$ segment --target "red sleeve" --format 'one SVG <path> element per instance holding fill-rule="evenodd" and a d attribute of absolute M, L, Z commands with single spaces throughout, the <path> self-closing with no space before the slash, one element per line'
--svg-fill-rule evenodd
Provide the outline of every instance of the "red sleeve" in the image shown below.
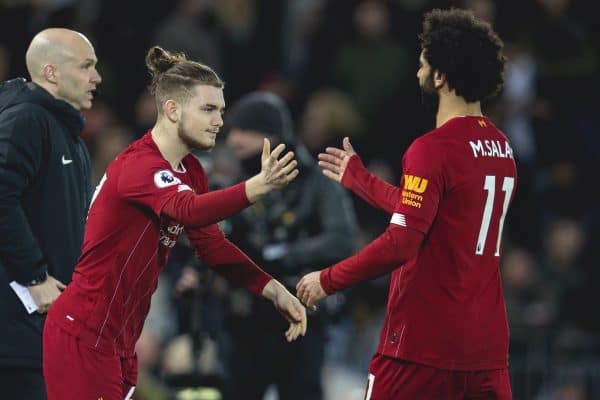
<path fill-rule="evenodd" d="M 397 268 L 410 259 L 416 256 L 424 238 L 423 234 L 417 231 L 399 226 L 392 222 L 385 232 L 358 253 L 322 271 L 320 277 L 321 285 L 327 294 L 331 294 L 360 282 L 367 281 L 386 274 Z"/>
<path fill-rule="evenodd" d="M 400 189 L 378 178 L 370 173 L 357 155 L 353 155 L 350 159 L 345 172 L 342 178 L 342 185 L 351 190 L 357 195 L 370 204 L 390 214 L 394 211 L 394 207 L 397 203 L 400 196 Z"/>
<path fill-rule="evenodd" d="M 400 196 L 393 212 L 392 221 L 396 221 L 399 225 L 414 229 L 427 234 L 437 213 L 440 202 L 444 195 L 445 185 L 443 162 L 445 153 L 436 150 L 436 146 L 432 146 L 425 141 L 417 139 L 409 148 L 403 158 L 403 174 L 400 186 L 402 188 Z"/>
<path fill-rule="evenodd" d="M 186 235 L 196 251 L 197 256 L 210 267 L 223 276 L 231 283 L 236 286 L 244 287 L 258 297 L 262 297 L 262 292 L 265 286 L 272 278 L 247 257 L 243 252 L 227 239 L 217 225 L 213 224 L 205 227 L 186 230 Z"/>
<path fill-rule="evenodd" d="M 123 164 L 119 173 L 117 185 L 117 190 L 120 196 L 129 201 L 148 207 L 160 218 L 162 209 L 168 200 L 177 193 L 182 187 L 189 188 L 169 169 L 164 164 L 164 162 L 150 158 L 139 157 Z"/>
<path fill-rule="evenodd" d="M 216 223 L 239 212 L 250 204 L 245 191 L 245 181 L 236 185 L 220 190 L 199 194 L 194 194 L 191 190 L 186 190 L 179 192 L 168 199 L 162 210 L 163 213 L 186 226 L 192 227 L 197 226 L 204 226 Z"/>

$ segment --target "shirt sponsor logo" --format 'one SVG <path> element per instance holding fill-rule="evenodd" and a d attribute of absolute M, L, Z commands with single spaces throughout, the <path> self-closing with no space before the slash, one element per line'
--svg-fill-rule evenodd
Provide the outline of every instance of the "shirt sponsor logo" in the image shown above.
<path fill-rule="evenodd" d="M 168 248 L 174 247 L 180 234 L 184 231 L 184 226 L 179 224 L 175 224 L 173 225 L 161 227 L 160 234 L 159 242 L 164 246 Z"/>
<path fill-rule="evenodd" d="M 175 185 L 181 184 L 181 180 L 173 175 L 172 171 L 166 170 L 161 170 L 156 172 L 154 176 L 154 180 L 155 184 L 158 188 L 163 188 Z"/>
<path fill-rule="evenodd" d="M 428 180 L 417 176 L 409 175 L 404 174 L 404 189 L 408 191 L 412 191 L 420 194 L 424 193 L 426 189 L 428 184 Z"/>
<path fill-rule="evenodd" d="M 474 158 L 483 157 L 513 158 L 513 151 L 507 141 L 502 142 L 498 140 L 482 140 L 480 139 L 476 141 L 468 141 L 473 153 Z"/>
<path fill-rule="evenodd" d="M 62 158 L 61 159 L 62 165 L 67 165 L 72 163 L 74 161 L 71 159 L 66 159 L 64 154 L 63 156 L 62 154 Z"/>
<path fill-rule="evenodd" d="M 402 196 L 402 204 L 417 208 L 421 208 L 422 206 L 423 198 L 422 194 L 426 191 L 428 184 L 428 180 L 424 178 L 412 175 L 404 174 L 404 189 L 401 194 Z"/>

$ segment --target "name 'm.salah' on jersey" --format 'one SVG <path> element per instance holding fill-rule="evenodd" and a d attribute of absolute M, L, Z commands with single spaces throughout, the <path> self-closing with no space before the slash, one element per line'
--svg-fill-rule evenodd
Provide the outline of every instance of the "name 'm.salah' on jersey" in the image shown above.
<path fill-rule="evenodd" d="M 507 138 L 486 117 L 456 117 L 415 140 L 403 157 L 403 172 L 400 195 L 391 222 L 425 233 L 425 240 L 419 254 L 392 272 L 387 311 L 377 351 L 388 356 L 410 360 L 443 369 L 460 370 L 476 370 L 506 368 L 508 361 L 508 327 L 499 269 L 501 236 L 507 211 L 516 185 L 516 167 Z"/>

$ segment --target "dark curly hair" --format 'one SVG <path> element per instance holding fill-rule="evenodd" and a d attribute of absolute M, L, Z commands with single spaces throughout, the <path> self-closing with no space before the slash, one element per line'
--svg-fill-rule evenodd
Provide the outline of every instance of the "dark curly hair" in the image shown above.
<path fill-rule="evenodd" d="M 146 65 L 152 77 L 152 81 L 150 85 L 150 91 L 155 96 L 159 110 L 161 110 L 161 104 L 169 98 L 175 99 L 179 101 L 185 101 L 189 99 L 190 95 L 190 91 L 195 85 L 202 84 L 220 88 L 224 88 L 224 83 L 214 71 L 209 67 L 196 61 L 188 60 L 183 53 L 171 53 L 158 46 L 155 46 L 149 49 L 146 58 Z"/>
<path fill-rule="evenodd" d="M 504 81 L 504 68 L 506 59 L 502 52 L 503 48 L 503 42 L 487 22 L 476 19 L 471 11 L 453 8 L 448 10 L 435 9 L 427 13 L 424 18 L 423 30 L 419 37 L 424 56 L 433 70 L 437 70 L 446 75 L 447 81 L 450 89 L 454 89 L 457 94 L 469 102 L 483 101 L 496 95 L 502 88 Z"/>

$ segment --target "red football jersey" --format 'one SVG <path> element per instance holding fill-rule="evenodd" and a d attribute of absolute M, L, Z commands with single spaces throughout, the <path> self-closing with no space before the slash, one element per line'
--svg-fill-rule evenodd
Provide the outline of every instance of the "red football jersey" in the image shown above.
<path fill-rule="evenodd" d="M 404 155 L 400 197 L 390 222 L 422 232 L 425 236 L 423 245 L 417 256 L 392 272 L 386 317 L 377 351 L 388 356 L 409 360 L 443 369 L 460 370 L 479 370 L 505 368 L 508 362 L 508 327 L 499 269 L 500 259 L 500 241 L 505 219 L 516 185 L 516 168 L 512 151 L 506 137 L 486 117 L 455 117 L 438 128 L 416 139 Z"/>
<path fill-rule="evenodd" d="M 161 212 L 165 204 L 180 192 L 193 190 L 197 195 L 208 191 L 207 179 L 199 161 L 191 154 L 183 158 L 180 170 L 174 170 L 162 155 L 148 132 L 144 137 L 133 143 L 116 158 L 108 168 L 93 197 L 86 226 L 82 254 L 75 269 L 72 282 L 53 305 L 48 317 L 64 329 L 80 338 L 84 342 L 100 351 L 131 357 L 149 309 L 151 297 L 157 286 L 159 274 L 166 263 L 169 252 L 185 228 Z M 226 239 L 215 223 L 205 227 L 185 231 L 200 255 L 214 249 L 209 264 L 217 264 L 220 258 L 227 258 L 228 267 L 235 275 L 235 263 L 251 266 L 241 273 L 244 281 L 240 281 L 258 295 L 270 277 L 242 257 L 235 256 L 236 249 Z M 229 246 L 224 257 L 220 255 L 223 243 Z"/>

